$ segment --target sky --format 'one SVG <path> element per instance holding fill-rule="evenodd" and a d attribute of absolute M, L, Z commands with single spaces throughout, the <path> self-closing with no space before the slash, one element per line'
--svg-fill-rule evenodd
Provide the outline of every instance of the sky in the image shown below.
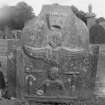
<path fill-rule="evenodd" d="M 0 7 L 1 7 L 5 5 L 17 5 L 15 4 L 21 1 L 24 1 L 25 2 L 29 5 L 33 7 L 31 8 L 33 8 L 36 15 L 38 15 L 41 9 L 42 5 L 47 4 L 58 3 L 62 5 L 72 5 L 76 6 L 79 10 L 81 10 L 85 12 L 88 12 L 88 5 L 91 4 L 92 4 L 93 8 L 93 11 L 96 15 L 96 17 L 104 17 L 105 19 L 105 0 L 0 0 Z"/>

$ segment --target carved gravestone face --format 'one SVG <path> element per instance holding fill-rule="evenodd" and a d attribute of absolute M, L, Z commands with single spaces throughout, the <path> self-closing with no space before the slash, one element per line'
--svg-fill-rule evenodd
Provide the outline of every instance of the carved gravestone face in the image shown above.
<path fill-rule="evenodd" d="M 43 6 L 42 10 L 38 17 L 37 17 L 31 21 L 30 21 L 29 25 L 25 26 L 23 30 L 23 39 L 24 45 L 23 49 L 24 53 L 24 64 L 25 66 L 32 65 L 32 71 L 30 68 L 30 72 L 36 79 L 30 87 L 30 94 L 34 94 L 42 92 L 41 96 L 42 95 L 47 96 L 57 96 L 59 92 L 64 95 L 59 95 L 62 97 L 67 95 L 68 93 L 68 96 L 74 96 L 81 95 L 83 98 L 86 92 L 90 94 L 89 91 L 90 88 L 87 87 L 91 86 L 86 84 L 90 84 L 90 81 L 93 76 L 91 78 L 91 72 L 90 65 L 93 71 L 93 64 L 93 60 L 91 60 L 92 56 L 89 52 L 89 35 L 88 30 L 85 24 L 79 19 L 74 15 L 70 7 L 66 6 L 54 5 L 45 5 L 47 6 Z M 48 90 L 44 92 L 44 88 L 43 91 L 37 91 L 41 89 L 41 86 L 45 88 L 47 86 Z M 55 84 L 58 85 L 59 88 L 56 89 Z M 25 67 L 23 71 L 26 71 Z M 64 90 L 64 91 L 60 90 L 60 88 Z M 94 71 L 96 70 L 94 66 Z M 25 74 L 26 76 L 29 74 Z"/>

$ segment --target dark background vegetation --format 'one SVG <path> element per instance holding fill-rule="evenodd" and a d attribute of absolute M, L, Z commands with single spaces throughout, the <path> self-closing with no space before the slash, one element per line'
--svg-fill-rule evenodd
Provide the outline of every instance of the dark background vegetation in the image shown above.
<path fill-rule="evenodd" d="M 26 3 L 24 2 L 20 2 L 14 6 L 5 6 L 1 8 L 0 9 L 1 14 L 0 19 L 0 29 L 2 30 L 6 29 L 4 28 L 8 26 L 10 29 L 20 29 L 21 30 L 24 26 L 25 23 L 29 20 L 35 17 L 35 15 L 33 11 L 33 8 Z"/>

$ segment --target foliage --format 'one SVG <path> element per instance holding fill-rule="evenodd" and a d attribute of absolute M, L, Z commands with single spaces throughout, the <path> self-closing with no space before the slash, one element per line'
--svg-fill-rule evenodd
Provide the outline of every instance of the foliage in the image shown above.
<path fill-rule="evenodd" d="M 6 28 L 4 27 L 7 26 L 11 28 L 12 29 L 21 29 L 25 26 L 24 25 L 26 22 L 34 17 L 35 17 L 33 11 L 32 7 L 28 5 L 24 2 L 20 2 L 15 6 L 5 6 L 0 9 L 1 13 L 0 18 L 0 28 L 2 29 Z"/>
<path fill-rule="evenodd" d="M 72 5 L 71 7 L 74 14 L 79 18 L 86 24 L 87 24 L 87 22 L 86 13 L 82 11 L 77 9 L 76 7 Z"/>
<path fill-rule="evenodd" d="M 97 19 L 96 22 L 98 23 L 105 22 L 105 18 L 101 17 Z"/>

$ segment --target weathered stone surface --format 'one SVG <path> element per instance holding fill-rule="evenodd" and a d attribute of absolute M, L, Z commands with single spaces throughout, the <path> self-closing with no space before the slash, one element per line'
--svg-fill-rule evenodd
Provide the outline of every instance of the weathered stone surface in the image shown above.
<path fill-rule="evenodd" d="M 89 97 L 93 94 L 94 82 L 96 74 L 97 59 L 98 51 L 97 47 L 89 48 L 89 35 L 88 30 L 85 24 L 79 19 L 74 15 L 70 7 L 57 5 L 53 4 L 55 5 L 47 5 L 43 7 L 41 12 L 37 18 L 29 22 L 29 25 L 25 25 L 27 26 L 23 29 L 23 36 L 22 38 L 24 43 L 23 44 L 23 61 L 24 59 L 23 66 L 24 64 L 23 71 L 22 70 L 26 82 L 25 83 L 25 92 L 28 96 L 32 95 L 38 97 L 42 96 L 47 97 L 52 97 L 59 96 L 60 98 L 69 97 Z M 57 68 L 57 72 L 55 73 L 50 72 L 52 76 L 49 76 L 49 73 L 52 68 Z M 53 78 L 51 77 L 57 77 L 55 78 L 51 79 Z"/>
<path fill-rule="evenodd" d="M 30 44 L 32 46 L 39 48 L 45 47 L 51 45 L 49 46 L 55 47 L 64 46 L 70 48 L 88 48 L 89 37 L 88 30 L 84 23 L 74 15 L 70 7 L 66 6 L 62 6 L 54 4 L 55 5 L 47 5 L 43 6 L 42 10 L 39 16 L 34 19 L 29 23 L 30 25 L 26 26 L 23 30 L 23 39 L 26 44 Z M 30 24 L 31 22 L 32 24 Z"/>
<path fill-rule="evenodd" d="M 96 95 L 101 96 L 101 97 L 105 96 L 105 45 L 103 44 L 104 45 L 100 45 L 99 56 L 97 68 L 97 75 L 96 78 L 97 76 L 96 83 Z"/>

